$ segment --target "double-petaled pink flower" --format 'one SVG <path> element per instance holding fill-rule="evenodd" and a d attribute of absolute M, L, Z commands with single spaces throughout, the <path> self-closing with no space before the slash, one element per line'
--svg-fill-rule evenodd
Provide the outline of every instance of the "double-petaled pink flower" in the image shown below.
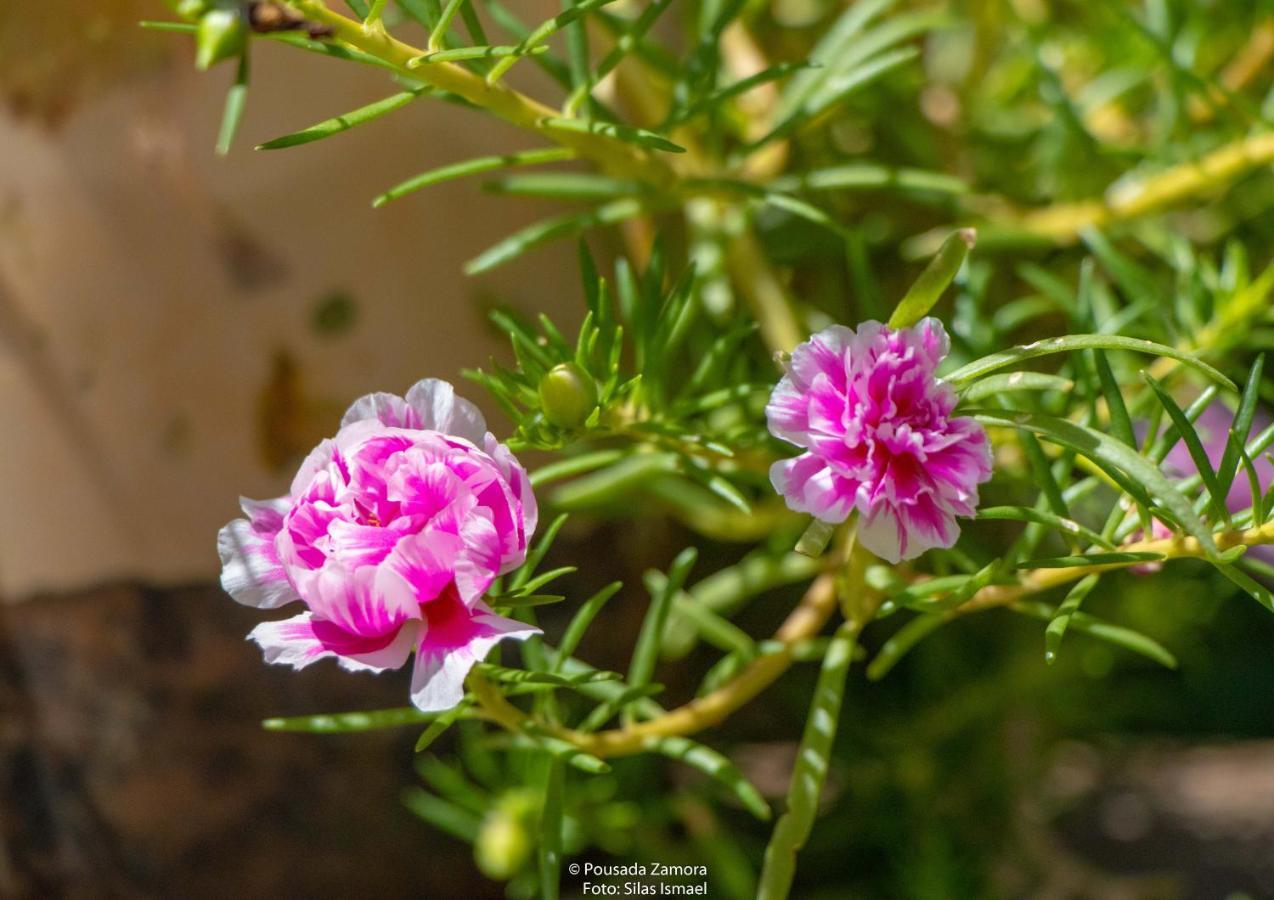
<path fill-rule="evenodd" d="M 522 564 L 536 523 L 537 508 L 526 473 L 507 448 L 488 433 L 481 413 L 443 381 L 421 380 L 403 397 L 382 393 L 365 396 L 348 410 L 334 439 L 322 441 L 301 466 L 287 496 L 268 501 L 241 501 L 246 518 L 233 520 L 219 534 L 223 587 L 240 603 L 269 610 L 300 600 L 308 610 L 292 618 L 258 625 L 248 637 L 260 644 L 267 662 L 289 664 L 298 669 L 331 656 L 346 670 L 381 671 L 400 667 L 416 652 L 410 698 L 420 710 L 435 711 L 452 707 L 462 699 L 464 678 L 495 644 L 507 638 L 525 639 L 539 630 L 495 614 L 481 599 L 496 577 Z"/>
<path fill-rule="evenodd" d="M 978 485 L 991 477 L 991 449 L 985 430 L 971 418 L 951 416 L 957 400 L 953 391 L 936 377 L 936 368 L 949 351 L 949 339 L 939 321 L 928 317 L 914 327 L 895 330 L 870 320 L 856 330 L 832 325 L 798 347 L 792 354 L 787 374 L 776 386 L 766 410 L 771 433 L 805 450 L 800 456 L 773 464 L 770 479 L 791 508 L 832 524 L 845 521 L 854 509 L 860 513 L 858 540 L 868 549 L 889 562 L 915 557 L 930 547 L 951 547 L 959 534 L 956 516 L 973 516 L 978 502 Z"/>

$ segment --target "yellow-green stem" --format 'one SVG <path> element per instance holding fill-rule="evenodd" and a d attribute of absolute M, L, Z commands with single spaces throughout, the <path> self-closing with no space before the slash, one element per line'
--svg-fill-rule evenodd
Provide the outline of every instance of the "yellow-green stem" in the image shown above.
<path fill-rule="evenodd" d="M 1194 161 L 1179 164 L 1154 175 L 1117 184 L 1102 199 L 1055 205 L 1027 213 L 1013 225 L 1017 228 L 1064 243 L 1074 242 L 1083 230 L 1090 227 L 1100 228 L 1118 221 L 1125 221 L 1165 209 L 1185 199 L 1226 185 L 1247 173 L 1274 161 L 1274 132 L 1263 132 L 1226 145 Z"/>
<path fill-rule="evenodd" d="M 321 0 L 291 0 L 291 5 L 308 20 L 332 29 L 332 38 L 391 65 L 403 75 L 456 95 L 514 125 L 534 132 L 553 142 L 574 150 L 579 156 L 592 160 L 608 172 L 639 178 L 657 187 L 668 187 L 677 178 L 668 163 L 646 150 L 602 134 L 553 128 L 550 121 L 561 116 L 558 111 L 502 84 L 491 84 L 484 78 L 454 63 L 429 63 L 412 68 L 409 64 L 427 52 L 399 40 L 380 29 L 365 30 L 362 23 L 330 10 Z"/>
<path fill-rule="evenodd" d="M 796 644 L 818 633 L 836 608 L 835 576 L 829 572 L 815 579 L 798 605 L 775 634 L 775 640 L 783 645 L 782 649 L 756 658 L 736 676 L 720 688 L 656 718 L 609 731 L 585 733 L 559 727 L 549 729 L 550 733 L 579 747 L 586 753 L 601 758 L 622 756 L 643 752 L 653 742 L 664 737 L 693 734 L 719 723 L 779 678 L 791 665 Z M 510 709 L 499 709 L 493 717 L 506 727 L 522 722 L 524 715 L 503 701 Z M 488 703 L 479 695 L 485 709 Z"/>
<path fill-rule="evenodd" d="M 749 228 L 731 239 L 727 251 L 727 265 L 737 285 L 759 323 L 762 336 L 771 351 L 790 352 L 804 339 L 805 333 L 786 290 L 769 264 L 764 250 Z"/>
<path fill-rule="evenodd" d="M 794 645 L 818 634 L 837 606 L 837 574 L 828 572 L 815 579 L 800 602 L 774 636 L 783 649 L 757 658 L 734 678 L 715 691 L 650 720 L 607 731 L 589 734 L 558 726 L 540 726 L 550 733 L 575 745 L 594 757 L 604 758 L 630 755 L 647 750 L 652 742 L 664 737 L 693 734 L 718 724 L 779 678 L 792 665 Z M 1033 571 L 1011 585 L 995 585 L 982 589 L 963 605 L 947 614 L 952 617 L 1012 604 L 1026 596 L 1076 581 L 1089 574 L 1124 568 L 1128 564 L 1110 564 Z M 484 716 L 506 728 L 520 732 L 527 717 L 480 676 L 471 676 L 470 687 L 477 694 Z M 1132 542 L 1121 546 L 1119 551 L 1158 553 L 1167 559 L 1200 558 L 1206 555 L 1195 537 L 1172 537 Z M 1274 521 L 1257 528 L 1215 533 L 1214 540 L 1221 551 L 1241 545 L 1274 544 Z M 857 617 L 859 629 L 874 614 L 875 606 Z"/>
<path fill-rule="evenodd" d="M 1035 570 L 1023 576 L 1017 584 L 993 585 L 983 589 L 952 612 L 959 615 L 1010 604 L 1026 596 L 1076 581 L 1090 574 L 1105 572 L 1128 567 L 1128 563 Z M 1204 557 L 1205 553 L 1197 538 L 1175 536 L 1170 538 L 1141 540 L 1121 545 L 1118 552 L 1160 554 L 1167 560 Z M 1253 529 L 1218 532 L 1213 537 L 1218 548 L 1223 551 L 1240 545 L 1253 546 L 1274 543 L 1274 521 Z"/>

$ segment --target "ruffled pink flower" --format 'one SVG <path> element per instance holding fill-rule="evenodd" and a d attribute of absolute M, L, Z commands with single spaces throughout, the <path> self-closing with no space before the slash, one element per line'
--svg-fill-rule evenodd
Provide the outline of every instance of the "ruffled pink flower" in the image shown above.
<path fill-rule="evenodd" d="M 876 555 L 891 562 L 912 558 L 931 547 L 952 547 L 959 533 L 956 516 L 973 516 L 978 500 L 978 485 L 991 477 L 991 451 L 985 430 L 970 417 L 951 418 L 957 400 L 952 390 L 936 378 L 936 368 L 949 351 L 949 339 L 939 321 L 928 317 L 913 328 L 894 330 L 870 320 L 856 330 L 832 325 L 798 347 L 792 354 L 788 373 L 776 386 L 766 410 L 770 432 L 807 452 L 772 465 L 771 480 L 791 508 L 832 524 L 844 522 L 855 509 L 860 513 L 858 540 Z"/>
<path fill-rule="evenodd" d="M 450 708 L 462 699 L 467 672 L 501 639 L 525 639 L 539 630 L 495 614 L 481 599 L 495 578 L 521 565 L 537 520 L 537 507 L 526 473 L 508 449 L 488 433 L 481 413 L 444 381 L 421 380 L 403 397 L 382 393 L 365 396 L 349 408 L 334 439 L 322 441 L 301 466 L 287 496 L 268 501 L 241 501 L 246 518 L 232 521 L 218 535 L 223 587 L 239 603 L 269 610 L 300 600 L 308 610 L 290 619 L 260 624 L 248 637 L 262 647 L 266 661 L 300 668 L 330 656 L 347 670 L 381 671 L 400 667 L 416 652 L 410 697 L 425 712 Z"/>

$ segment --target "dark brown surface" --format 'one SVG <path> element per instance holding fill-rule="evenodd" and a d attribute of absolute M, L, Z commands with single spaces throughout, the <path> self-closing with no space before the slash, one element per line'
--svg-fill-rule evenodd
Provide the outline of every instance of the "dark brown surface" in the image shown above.
<path fill-rule="evenodd" d="M 1083 745 L 1062 745 L 1043 789 L 1072 808 L 1055 823 L 1059 837 L 1092 871 L 1121 874 L 1146 890 L 1135 896 L 1258 900 L 1274 896 L 1274 741 L 1248 741 L 1200 745 L 1148 740 L 1102 753 Z M 1161 891 L 1151 889 L 1156 882 L 1166 885 Z"/>
<path fill-rule="evenodd" d="M 123 585 L 72 595 L 39 598 L 0 610 L 0 899 L 62 897 L 467 898 L 504 897 L 503 888 L 477 874 L 469 848 L 418 822 L 398 801 L 403 788 L 417 782 L 411 768 L 414 729 L 335 736 L 266 733 L 258 723 L 267 716 L 400 706 L 406 702 L 407 673 L 350 674 L 325 661 L 301 673 L 265 665 L 245 634 L 267 614 L 237 606 L 214 585 L 162 590 Z M 1198 746 L 1145 739 L 1111 747 L 1063 742 L 1016 828 L 1032 864 L 1046 869 L 1053 896 L 1224 899 L 1239 890 L 1254 899 L 1274 895 L 1274 829 L 1274 742 L 1249 740 Z M 758 783 L 767 781 L 744 747 L 737 756 Z M 1049 896 L 1008 882 L 1004 896 Z M 784 775 L 770 789 L 781 794 Z"/>
<path fill-rule="evenodd" d="M 496 897 L 503 891 L 475 876 L 468 848 L 434 832 L 407 812 L 397 798 L 411 782 L 412 729 L 344 736 L 274 734 L 261 731 L 260 720 L 268 716 L 404 705 L 407 673 L 349 674 L 323 662 L 302 673 L 265 665 L 245 636 L 262 614 L 237 606 L 213 586 L 161 591 L 120 585 L 75 596 L 41 598 L 0 612 L 0 897 Z"/>

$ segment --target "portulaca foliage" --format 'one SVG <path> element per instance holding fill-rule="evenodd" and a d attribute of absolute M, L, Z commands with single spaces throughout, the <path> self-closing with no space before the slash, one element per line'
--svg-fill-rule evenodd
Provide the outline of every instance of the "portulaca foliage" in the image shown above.
<path fill-rule="evenodd" d="M 792 890 L 798 852 L 811 834 L 854 659 L 867 648 L 866 678 L 878 681 L 937 629 L 980 612 L 1039 620 L 1040 666 L 1088 640 L 1174 667 L 1173 647 L 1083 607 L 1121 571 L 1167 580 L 1178 566 L 1207 565 L 1273 613 L 1274 436 L 1260 351 L 1270 343 L 1269 170 L 1274 144 L 1251 65 L 1236 66 L 1252 10 L 1215 24 L 1199 4 L 1100 5 L 1056 23 L 1031 3 L 999 9 L 1006 41 L 980 44 L 972 12 L 885 0 L 801 4 L 734 0 L 566 0 L 554 18 L 525 22 L 523 5 L 477 0 L 229 2 L 181 0 L 163 29 L 193 34 L 199 66 L 237 66 L 220 140 L 228 148 L 249 100 L 249 56 L 260 39 L 385 71 L 385 98 L 262 144 L 270 151 L 333 138 L 415 103 L 451 101 L 524 129 L 536 141 L 390 182 L 374 204 L 401 202 L 443 180 L 489 176 L 497 193 L 561 200 L 566 211 L 507 236 L 468 264 L 471 274 L 509 263 L 549 241 L 580 240 L 579 267 L 559 282 L 581 298 L 578 328 L 501 309 L 492 320 L 510 339 L 512 356 L 465 373 L 507 416 L 491 425 L 441 381 L 359 401 L 279 500 L 253 503 L 222 532 L 223 582 L 236 599 L 269 610 L 300 599 L 308 611 L 253 632 L 269 660 L 299 666 L 333 655 L 348 669 L 415 667 L 411 707 L 270 721 L 270 729 L 340 732 L 417 724 L 421 752 L 454 726 L 457 763 L 427 755 L 408 805 L 441 829 L 475 843 L 477 864 L 521 895 L 559 896 L 564 857 L 614 845 L 617 780 L 594 792 L 620 756 L 661 755 L 700 771 L 756 818 L 769 819 L 772 805 L 715 742 L 714 729 L 798 663 L 821 670 L 793 776 L 761 865 L 714 891 L 778 899 Z M 544 561 L 565 519 L 676 520 L 696 539 L 639 587 L 613 584 L 586 598 L 554 592 L 573 566 L 545 570 Z M 576 651 L 617 599 L 649 605 L 625 672 L 598 668 Z M 694 696 L 664 696 L 655 676 L 705 643 L 717 655 Z M 752 633 L 734 621 L 751 603 L 801 588 L 774 635 Z M 536 66 L 554 87 L 543 96 L 522 92 L 519 69 Z M 569 610 L 564 627 L 540 630 L 537 615 L 549 603 Z M 697 556 L 726 544 L 737 563 L 709 569 Z M 607 575 L 604 553 L 574 562 Z"/>

